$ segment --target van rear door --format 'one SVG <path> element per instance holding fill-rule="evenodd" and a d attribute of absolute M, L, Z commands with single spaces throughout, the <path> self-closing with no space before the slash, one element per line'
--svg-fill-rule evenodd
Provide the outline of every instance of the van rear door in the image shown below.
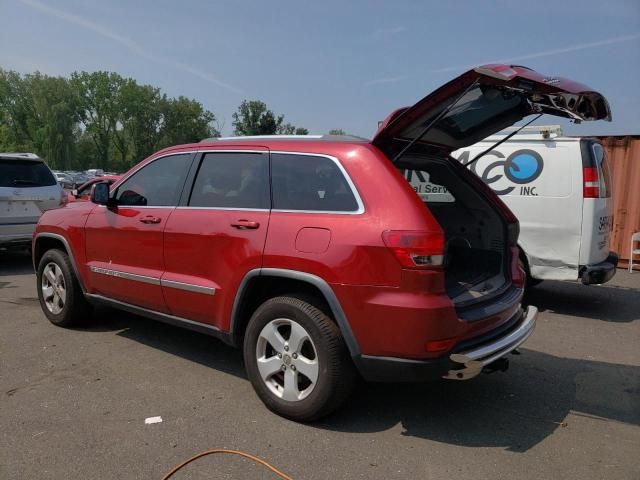
<path fill-rule="evenodd" d="M 593 139 L 581 139 L 581 148 L 583 167 L 583 193 L 584 203 L 582 221 L 582 239 L 580 251 L 580 266 L 586 266 L 595 265 L 606 260 L 610 253 L 610 241 L 613 224 L 613 206 L 611 176 L 606 152 L 601 143 Z"/>

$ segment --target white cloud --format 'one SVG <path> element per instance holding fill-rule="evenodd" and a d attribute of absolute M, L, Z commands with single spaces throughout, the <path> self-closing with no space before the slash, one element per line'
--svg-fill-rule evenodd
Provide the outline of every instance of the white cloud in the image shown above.
<path fill-rule="evenodd" d="M 440 73 L 463 70 L 473 66 L 485 64 L 498 63 L 507 63 L 538 58 L 568 53 L 610 45 L 619 43 L 628 42 L 640 38 L 640 31 L 629 35 L 614 37 L 598 41 L 584 43 L 571 46 L 526 54 L 519 56 L 506 59 L 480 62 L 470 64 L 446 67 L 433 70 L 432 73 Z"/>
<path fill-rule="evenodd" d="M 239 93 L 244 93 L 240 89 L 221 80 L 209 73 L 181 62 L 151 54 L 141 45 L 135 41 L 89 19 L 52 7 L 37 0 L 18 0 L 22 3 L 42 13 L 62 20 L 77 26 L 84 28 L 123 46 L 131 53 L 142 58 L 158 63 L 163 64 L 181 71 L 185 71 L 203 80 L 234 92 Z"/>

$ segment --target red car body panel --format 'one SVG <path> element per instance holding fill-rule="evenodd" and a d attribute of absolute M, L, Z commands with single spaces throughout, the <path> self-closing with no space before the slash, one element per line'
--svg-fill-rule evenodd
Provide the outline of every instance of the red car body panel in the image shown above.
<path fill-rule="evenodd" d="M 159 284 L 141 281 L 145 278 L 160 278 L 164 271 L 164 260 L 163 244 L 164 228 L 173 209 L 163 208 L 150 208 L 122 207 L 113 210 L 97 205 L 91 212 L 85 225 L 85 236 L 89 284 L 92 292 L 111 298 L 161 312 L 168 312 Z M 130 279 L 101 273 L 104 269 L 121 271 L 142 277 L 134 285 Z M 160 219 L 159 223 L 144 223 L 140 220 L 150 216 Z"/>
<path fill-rule="evenodd" d="M 171 288 L 163 288 L 164 297 L 171 314 L 213 325 L 224 331 L 229 331 L 231 314 L 236 292 L 244 276 L 250 271 L 261 267 L 263 251 L 269 225 L 269 211 L 242 212 L 230 210 L 205 210 L 177 209 L 171 215 L 164 234 L 165 268 L 163 280 L 176 281 L 215 289 L 215 295 L 209 295 Z M 254 229 L 240 229 L 233 227 L 240 220 L 256 222 L 260 225 Z"/>

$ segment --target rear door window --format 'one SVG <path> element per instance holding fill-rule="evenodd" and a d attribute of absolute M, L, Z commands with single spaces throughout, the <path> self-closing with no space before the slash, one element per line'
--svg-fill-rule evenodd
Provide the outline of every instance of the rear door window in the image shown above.
<path fill-rule="evenodd" d="M 595 162 L 598 170 L 599 185 L 600 198 L 607 198 L 611 197 L 611 175 L 606 152 L 600 143 L 593 143 L 592 148 Z"/>
<path fill-rule="evenodd" d="M 273 210 L 298 211 L 329 212 L 355 212 L 359 211 L 359 205 L 352 188 L 344 173 L 336 163 L 328 157 L 299 154 L 289 154 L 275 153 L 271 155 L 272 161 Z"/>
<path fill-rule="evenodd" d="M 0 187 L 29 188 L 51 186 L 56 185 L 56 180 L 52 173 L 44 163 L 31 161 L 4 159 L 0 159 Z"/>
<path fill-rule="evenodd" d="M 121 184 L 117 189 L 116 198 L 119 205 L 140 206 L 176 206 L 180 197 L 191 162 L 192 153 L 166 156 L 158 159 L 144 166 Z"/>
<path fill-rule="evenodd" d="M 194 207 L 222 208 L 227 209 L 270 209 L 269 188 L 269 161 L 267 153 L 237 153 L 221 152 L 219 153 L 206 153 L 203 158 L 197 174 L 188 205 Z"/>

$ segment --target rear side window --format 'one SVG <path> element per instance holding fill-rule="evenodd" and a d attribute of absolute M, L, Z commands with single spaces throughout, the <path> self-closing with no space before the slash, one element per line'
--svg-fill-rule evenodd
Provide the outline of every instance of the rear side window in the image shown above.
<path fill-rule="evenodd" d="M 163 157 L 155 160 L 143 167 L 122 183 L 117 189 L 116 198 L 119 205 L 142 206 L 176 206 L 183 188 L 187 173 L 191 163 L 189 160 L 193 154 L 181 154 Z"/>
<path fill-rule="evenodd" d="M 359 207 L 358 203 L 350 186 L 342 171 L 334 161 L 327 157 L 296 154 L 272 154 L 272 175 L 273 209 L 278 210 L 310 211 L 325 212 L 357 212 Z"/>
<path fill-rule="evenodd" d="M 611 197 L 611 175 L 606 152 L 600 143 L 593 143 L 592 147 L 595 164 L 598 170 L 600 198 L 607 198 Z"/>
<path fill-rule="evenodd" d="M 56 185 L 57 182 L 49 168 L 42 162 L 0 159 L 0 187 L 28 188 L 50 186 Z"/>
<path fill-rule="evenodd" d="M 269 174 L 268 153 L 206 153 L 199 168 L 189 201 L 189 206 L 198 207 L 240 209 L 269 209 Z"/>

